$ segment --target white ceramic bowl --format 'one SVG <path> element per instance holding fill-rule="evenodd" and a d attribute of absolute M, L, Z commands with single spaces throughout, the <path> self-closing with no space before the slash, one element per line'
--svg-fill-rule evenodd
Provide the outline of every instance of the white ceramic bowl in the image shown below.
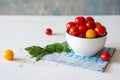
<path fill-rule="evenodd" d="M 104 37 L 96 38 L 82 38 L 76 37 L 71 35 L 66 32 L 66 39 L 68 44 L 73 51 L 78 54 L 82 56 L 93 56 L 94 55 L 100 50 L 104 47 L 106 41 L 107 35 L 107 33 Z"/>

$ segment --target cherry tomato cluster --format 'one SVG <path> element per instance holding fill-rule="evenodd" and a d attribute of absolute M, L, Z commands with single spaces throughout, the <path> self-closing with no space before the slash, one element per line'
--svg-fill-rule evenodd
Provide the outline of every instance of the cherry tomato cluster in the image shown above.
<path fill-rule="evenodd" d="M 101 23 L 97 22 L 95 22 L 94 18 L 90 16 L 85 18 L 86 17 L 80 16 L 79 16 L 75 18 L 75 21 L 68 22 L 66 25 L 67 31 L 69 34 L 75 36 L 83 38 L 94 38 L 101 37 L 106 35 L 106 29 Z"/>

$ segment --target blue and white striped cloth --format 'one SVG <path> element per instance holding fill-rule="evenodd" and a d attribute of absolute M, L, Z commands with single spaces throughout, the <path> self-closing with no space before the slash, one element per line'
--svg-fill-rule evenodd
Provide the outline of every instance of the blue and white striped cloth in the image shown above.
<path fill-rule="evenodd" d="M 86 69 L 92 70 L 95 71 L 99 71 L 104 72 L 104 71 L 107 66 L 109 62 L 110 61 L 102 61 L 100 58 L 100 53 L 104 51 L 108 51 L 111 55 L 111 59 L 113 55 L 114 54 L 116 49 L 115 48 L 105 47 L 104 48 L 97 53 L 97 54 L 91 57 L 81 56 L 77 54 L 72 51 L 70 53 L 66 53 L 64 52 L 60 54 L 58 53 L 53 54 L 45 56 L 43 59 L 46 60 L 53 61 L 58 63 L 65 64 L 72 66 L 80 67 Z"/>

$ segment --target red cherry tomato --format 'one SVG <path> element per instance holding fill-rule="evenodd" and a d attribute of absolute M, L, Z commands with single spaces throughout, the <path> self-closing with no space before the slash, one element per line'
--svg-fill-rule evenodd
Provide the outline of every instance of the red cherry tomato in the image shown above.
<path fill-rule="evenodd" d="M 90 17 L 86 17 L 86 22 L 89 21 L 93 21 L 94 23 L 94 19 L 93 18 L 89 16 Z"/>
<path fill-rule="evenodd" d="M 79 16 L 75 18 L 75 23 L 78 25 L 85 25 L 85 21 L 86 22 L 84 17 L 83 16 Z"/>
<path fill-rule="evenodd" d="M 70 28 L 68 33 L 74 36 L 78 36 L 79 35 L 79 31 L 78 27 L 74 26 L 70 27 Z"/>
<path fill-rule="evenodd" d="M 103 26 L 96 26 L 95 31 L 98 37 L 102 37 L 103 36 L 106 34 L 106 28 Z"/>
<path fill-rule="evenodd" d="M 87 28 L 90 29 L 94 29 L 96 25 L 93 21 L 87 21 L 86 24 Z"/>
<path fill-rule="evenodd" d="M 110 56 L 111 57 L 109 52 L 104 52 L 102 53 L 101 53 L 100 57 L 103 61 L 107 61 L 110 60 Z"/>
<path fill-rule="evenodd" d="M 83 25 L 79 26 L 78 27 L 80 31 L 80 33 L 86 33 L 87 29 L 87 27 Z"/>
<path fill-rule="evenodd" d="M 68 22 L 66 26 L 68 32 L 70 28 L 72 26 L 76 26 L 76 23 L 74 22 Z"/>
<path fill-rule="evenodd" d="M 46 27 L 45 32 L 47 35 L 51 35 L 52 33 L 52 29 L 51 28 L 47 28 Z"/>
<path fill-rule="evenodd" d="M 84 38 L 86 37 L 85 34 L 86 33 L 79 33 L 81 34 L 77 37 Z"/>

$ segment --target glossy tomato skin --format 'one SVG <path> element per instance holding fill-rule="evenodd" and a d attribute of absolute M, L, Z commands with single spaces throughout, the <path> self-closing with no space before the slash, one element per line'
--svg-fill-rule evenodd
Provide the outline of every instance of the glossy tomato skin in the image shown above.
<path fill-rule="evenodd" d="M 74 26 L 70 27 L 70 28 L 68 32 L 70 34 L 74 36 L 78 36 L 79 35 L 79 31 L 78 27 Z"/>
<path fill-rule="evenodd" d="M 87 21 L 86 23 L 86 27 L 89 29 L 93 29 L 97 26 L 96 25 L 93 21 Z"/>
<path fill-rule="evenodd" d="M 50 28 L 46 28 L 45 31 L 46 35 L 52 35 L 52 29 Z"/>
<path fill-rule="evenodd" d="M 95 31 L 98 37 L 101 37 L 105 35 L 106 33 L 106 28 L 103 26 L 96 26 L 95 29 Z"/>
<path fill-rule="evenodd" d="M 80 31 L 80 33 L 86 33 L 87 29 L 88 28 L 84 25 L 80 25 L 82 26 L 78 26 L 78 27 Z"/>
<path fill-rule="evenodd" d="M 83 25 L 85 25 L 86 21 L 84 17 L 83 16 L 79 16 L 75 18 L 75 22 L 78 26 Z"/>
<path fill-rule="evenodd" d="M 86 22 L 89 21 L 93 21 L 94 23 L 94 21 L 93 17 L 88 16 L 87 18 L 86 16 Z"/>
<path fill-rule="evenodd" d="M 85 38 L 85 36 L 86 38 L 85 33 L 80 33 L 78 37 L 83 38 Z"/>
<path fill-rule="evenodd" d="M 66 25 L 67 31 L 69 31 L 70 27 L 75 26 L 76 26 L 76 23 L 74 22 L 68 22 Z"/>
<path fill-rule="evenodd" d="M 110 56 L 111 57 L 109 52 L 106 51 L 106 52 L 101 53 L 100 57 L 103 61 L 107 61 L 110 60 Z"/>
<path fill-rule="evenodd" d="M 88 29 L 86 32 L 85 36 L 87 37 L 85 38 L 95 38 L 96 36 L 96 34 L 94 30 L 92 29 Z"/>

